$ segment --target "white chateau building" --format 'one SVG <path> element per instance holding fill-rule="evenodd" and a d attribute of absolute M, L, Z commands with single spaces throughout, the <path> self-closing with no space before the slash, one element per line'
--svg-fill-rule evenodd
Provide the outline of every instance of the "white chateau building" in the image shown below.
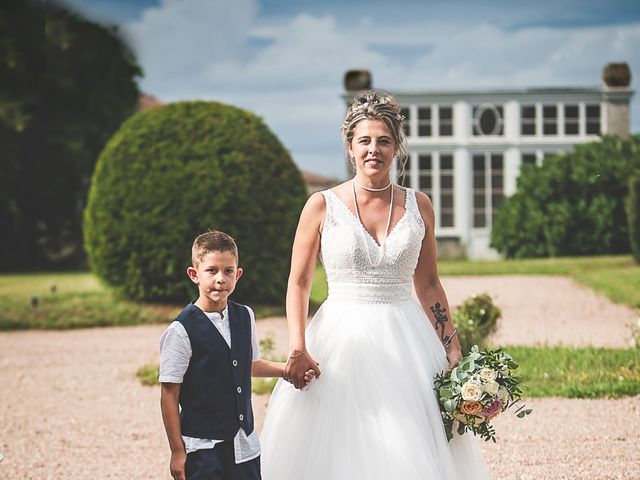
<path fill-rule="evenodd" d="M 439 255 L 447 257 L 496 258 L 499 254 L 489 246 L 493 218 L 503 199 L 516 191 L 516 182 L 522 163 L 542 163 L 544 156 L 572 150 L 574 145 L 596 140 L 602 134 L 629 136 L 629 105 L 633 92 L 630 88 L 631 75 L 627 63 L 609 64 L 603 69 L 603 86 L 588 88 L 549 88 L 503 89 L 480 91 L 390 91 L 401 103 L 406 120 L 405 131 L 408 139 L 409 155 L 404 179 L 399 178 L 399 182 L 428 194 L 434 204 Z M 345 102 L 349 103 L 358 92 L 371 88 L 371 74 L 365 70 L 352 70 L 345 75 Z"/>

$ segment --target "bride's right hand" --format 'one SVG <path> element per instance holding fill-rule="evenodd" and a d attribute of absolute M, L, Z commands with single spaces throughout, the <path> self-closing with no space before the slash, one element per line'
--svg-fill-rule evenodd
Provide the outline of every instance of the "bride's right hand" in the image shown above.
<path fill-rule="evenodd" d="M 319 367 L 319 363 L 314 360 L 307 351 L 294 350 L 289 357 L 284 370 L 283 378 L 293 384 L 296 389 L 300 389 L 306 385 L 305 376 L 309 370 L 314 370 L 316 378 L 320 376 L 321 372 Z"/>

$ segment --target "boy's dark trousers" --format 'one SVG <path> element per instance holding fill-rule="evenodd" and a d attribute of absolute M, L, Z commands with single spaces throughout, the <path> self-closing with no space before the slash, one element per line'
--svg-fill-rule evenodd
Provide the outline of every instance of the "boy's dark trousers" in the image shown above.
<path fill-rule="evenodd" d="M 235 463 L 234 441 L 230 440 L 219 443 L 212 449 L 203 449 L 192 452 L 187 455 L 185 468 L 187 480 L 261 480 L 260 467 L 260 457 L 238 464 Z"/>

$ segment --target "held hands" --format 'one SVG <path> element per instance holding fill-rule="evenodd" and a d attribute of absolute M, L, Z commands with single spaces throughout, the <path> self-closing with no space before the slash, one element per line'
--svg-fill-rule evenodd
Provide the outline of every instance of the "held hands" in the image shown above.
<path fill-rule="evenodd" d="M 321 373 L 319 367 L 319 363 L 314 360 L 307 351 L 295 350 L 290 355 L 284 370 L 283 378 L 287 381 L 293 384 L 296 389 L 301 389 L 310 383 L 315 378 L 319 377 Z"/>
<path fill-rule="evenodd" d="M 316 374 L 314 370 L 310 369 L 304 373 L 304 385 L 300 390 L 304 391 L 308 389 L 313 381 L 316 379 Z M 292 379 L 285 379 L 285 380 L 291 382 L 289 383 L 293 383 Z"/>
<path fill-rule="evenodd" d="M 304 391 L 308 390 L 316 379 L 316 375 L 314 370 L 311 369 L 305 373 L 304 379 L 305 381 L 305 386 L 302 387 L 301 390 Z"/>

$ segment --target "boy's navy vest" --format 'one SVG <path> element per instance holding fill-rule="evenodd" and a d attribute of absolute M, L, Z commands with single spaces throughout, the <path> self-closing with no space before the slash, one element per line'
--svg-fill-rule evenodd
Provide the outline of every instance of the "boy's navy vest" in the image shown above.
<path fill-rule="evenodd" d="M 251 401 L 251 377 L 252 357 L 251 320 L 247 309 L 244 306 L 228 301 L 228 311 L 231 334 L 231 349 L 227 344 L 222 335 L 209 319 L 199 308 L 192 304 L 187 305 L 175 320 L 183 325 L 189 337 L 192 349 L 192 356 L 181 386 L 179 402 L 181 406 L 181 433 L 186 436 L 205 439 L 232 440 L 241 427 L 248 435 L 255 429 Z"/>

